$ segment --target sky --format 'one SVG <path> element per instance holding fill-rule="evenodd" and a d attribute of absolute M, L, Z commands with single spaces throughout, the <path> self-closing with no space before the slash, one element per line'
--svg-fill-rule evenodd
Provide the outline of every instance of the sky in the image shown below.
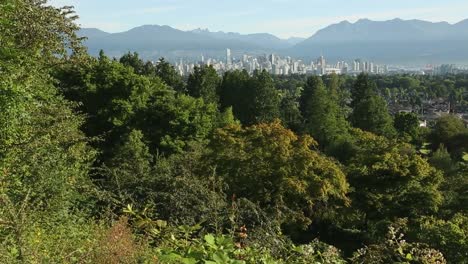
<path fill-rule="evenodd" d="M 73 5 L 80 18 L 78 22 L 82 27 L 98 28 L 107 32 L 122 32 L 141 25 L 166 25 L 183 30 L 189 30 L 200 28 L 212 31 L 237 32 L 245 34 L 256 33 L 270 33 L 282 38 L 297 37 L 310 37 L 318 30 L 332 24 L 345 20 L 354 22 L 362 18 L 367 18 L 373 20 L 387 20 L 396 18 L 407 19 L 420 19 L 435 22 L 444 21 L 455 23 L 468 18 L 468 0 L 462 0 L 296 0 L 52 0 L 48 2 L 55 6 Z"/>

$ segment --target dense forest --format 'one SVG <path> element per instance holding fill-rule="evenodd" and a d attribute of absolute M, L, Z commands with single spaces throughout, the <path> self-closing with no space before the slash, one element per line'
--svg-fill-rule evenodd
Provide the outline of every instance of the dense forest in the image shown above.
<path fill-rule="evenodd" d="M 77 34 L 76 16 L 71 7 L 56 8 L 46 5 L 46 0 L 2 0 L 0 4 L 0 263 L 357 263 L 468 263 L 468 128 L 456 114 L 446 114 L 420 128 L 418 113 L 394 113 L 388 109 L 390 104 L 417 106 L 426 100 L 446 100 L 459 109 L 467 108 L 468 75 L 440 76 L 292 76 L 274 77 L 263 70 L 250 75 L 244 71 L 231 71 L 221 76 L 210 66 L 197 67 L 188 78 L 182 78 L 164 58 L 155 64 L 141 60 L 135 52 L 119 58 L 108 58 L 103 51 L 97 58 L 89 56 Z"/>

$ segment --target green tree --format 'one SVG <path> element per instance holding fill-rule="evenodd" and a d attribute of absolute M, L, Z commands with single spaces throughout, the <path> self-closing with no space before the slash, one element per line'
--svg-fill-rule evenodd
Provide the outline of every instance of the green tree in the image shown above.
<path fill-rule="evenodd" d="M 212 103 L 217 105 L 219 102 L 219 97 L 217 93 L 218 87 L 221 81 L 221 80 L 216 71 L 212 66 L 203 66 L 199 67 L 195 67 L 193 73 L 188 77 L 187 86 L 187 90 L 189 95 L 197 98 L 203 98 L 206 103 Z"/>
<path fill-rule="evenodd" d="M 119 60 L 120 63 L 126 66 L 130 67 L 134 69 L 135 73 L 142 75 L 146 75 L 150 74 L 151 68 L 148 68 L 149 65 L 145 64 L 145 62 L 141 59 L 139 57 L 138 53 L 134 52 L 134 53 L 127 52 L 129 53 L 124 54 Z"/>
<path fill-rule="evenodd" d="M 443 179 L 442 174 L 429 165 L 427 161 L 422 158 L 408 145 L 396 143 L 385 138 L 366 132 L 355 130 L 353 136 L 355 140 L 355 149 L 348 166 L 348 179 L 354 191 L 350 194 L 353 201 L 353 206 L 360 212 L 363 225 L 369 227 L 373 223 L 384 220 L 392 221 L 396 218 L 426 215 L 436 212 L 442 203 L 442 194 L 439 189 Z"/>
<path fill-rule="evenodd" d="M 402 112 L 395 115 L 394 120 L 394 124 L 395 128 L 397 131 L 400 138 L 409 138 L 410 141 L 417 140 L 419 137 L 419 120 L 416 114 L 412 113 L 406 113 Z"/>
<path fill-rule="evenodd" d="M 180 75 L 176 70 L 173 65 L 172 65 L 163 58 L 160 58 L 155 67 L 156 75 L 158 77 L 166 84 L 171 87 L 175 90 L 179 92 L 185 92 L 186 88 L 181 76 Z"/>
<path fill-rule="evenodd" d="M 76 63 L 72 65 L 65 65 L 57 70 L 56 76 L 60 81 L 59 86 L 67 98 L 81 104 L 81 110 L 89 117 L 83 129 L 89 137 L 98 137 L 102 140 L 97 141 L 95 146 L 102 150 L 104 157 L 109 157 L 115 142 L 138 125 L 142 124 L 143 114 L 149 105 L 154 94 L 168 89 L 158 77 L 148 77 L 136 74 L 132 68 L 110 59 L 101 53 L 99 59 L 89 58 L 81 63 Z"/>
<path fill-rule="evenodd" d="M 301 99 L 301 104 L 302 114 L 305 122 L 304 127 L 306 131 L 326 147 L 342 138 L 346 137 L 348 128 L 348 125 L 342 114 L 336 101 L 335 100 L 336 96 L 326 90 L 320 77 L 310 77 L 307 81 Z"/>
<path fill-rule="evenodd" d="M 468 128 L 466 128 L 462 120 L 452 115 L 446 115 L 439 118 L 436 122 L 429 137 L 432 145 L 433 149 L 435 149 L 441 144 L 447 147 L 448 151 L 450 152 L 453 157 L 458 158 L 464 154 L 462 153 L 468 151 L 468 144 L 466 139 L 468 139 Z"/>
<path fill-rule="evenodd" d="M 419 220 L 413 234 L 419 241 L 426 243 L 430 246 L 439 249 L 444 255 L 449 263 L 465 263 L 468 258 L 468 217 L 464 214 L 458 213 L 448 220 L 443 220 L 432 217 L 425 217 Z"/>
<path fill-rule="evenodd" d="M 66 229 L 77 230 L 68 224 L 80 219 L 71 212 L 84 206 L 91 208 L 89 192 L 94 189 L 88 177 L 88 173 L 95 154 L 88 145 L 88 140 L 80 130 L 84 119 L 74 112 L 75 105 L 63 99 L 54 86 L 54 81 L 50 74 L 50 66 L 72 60 L 78 60 L 83 49 L 76 35 L 77 26 L 73 22 L 75 18 L 71 8 L 57 8 L 46 6 L 44 1 L 10 0 L 0 2 L 0 124 L 0 213 L 0 262 L 15 263 L 47 262 L 51 260 L 65 259 L 69 253 L 71 257 L 77 249 L 82 249 L 78 239 L 73 250 L 69 245 L 53 235 Z M 42 244 L 34 243 L 38 231 L 43 231 L 52 236 L 50 244 L 56 244 L 57 250 L 49 254 L 57 254 L 61 251 L 62 256 L 50 258 L 42 249 Z M 79 236 L 76 232 L 73 236 L 65 233 L 62 237 L 70 240 Z"/>
<path fill-rule="evenodd" d="M 246 124 L 250 124 L 266 122 L 272 122 L 274 119 L 279 118 L 280 111 L 279 110 L 280 104 L 280 100 L 279 91 L 275 87 L 274 83 L 269 73 L 264 70 L 261 72 L 255 72 L 250 82 L 250 88 L 253 92 L 253 101 L 251 105 L 251 112 Z"/>
<path fill-rule="evenodd" d="M 220 103 L 221 109 L 225 109 L 231 107 L 236 118 L 238 118 L 244 124 L 248 119 L 251 106 L 251 100 L 253 96 L 253 90 L 249 88 L 249 84 L 250 76 L 246 71 L 241 71 L 237 70 L 235 71 L 230 71 L 225 73 L 223 77 L 218 93 L 220 98 Z"/>
<path fill-rule="evenodd" d="M 137 130 L 132 130 L 128 135 L 124 137 L 123 141 L 113 152 L 114 156 L 109 160 L 108 164 L 104 166 L 105 171 L 109 178 L 109 185 L 105 186 L 110 192 L 117 194 L 122 202 L 126 201 L 128 204 L 135 200 L 141 202 L 142 202 L 147 195 L 145 191 L 147 187 L 144 183 L 144 179 L 150 177 L 152 162 L 152 157 L 147 146 L 144 142 L 143 134 Z"/>
<path fill-rule="evenodd" d="M 376 93 L 376 86 L 374 82 L 370 80 L 368 76 L 364 74 L 358 75 L 358 77 L 351 91 L 352 100 L 351 105 L 353 109 L 350 119 L 353 126 L 379 135 L 383 135 L 389 137 L 393 136 L 395 133 L 393 126 L 393 121 L 388 111 L 386 101 Z"/>
<path fill-rule="evenodd" d="M 280 106 L 281 102 L 280 93 L 275 87 L 275 85 L 269 73 L 265 71 L 257 71 L 250 77 L 246 71 L 235 71 L 226 73 L 220 86 L 219 91 L 221 108 L 232 106 L 234 114 L 242 123 L 247 125 L 265 122 L 270 122 L 280 117 Z"/>
<path fill-rule="evenodd" d="M 218 126 L 217 122 L 220 116 L 216 105 L 204 103 L 203 99 L 198 99 L 182 94 L 177 94 L 171 90 L 161 90 L 151 97 L 147 108 L 141 114 L 142 118 L 139 121 L 139 126 L 147 137 L 150 143 L 150 148 L 154 151 L 157 149 L 163 152 L 173 153 L 182 151 L 186 147 L 188 143 L 193 141 L 200 142 L 206 141 L 211 132 Z"/>

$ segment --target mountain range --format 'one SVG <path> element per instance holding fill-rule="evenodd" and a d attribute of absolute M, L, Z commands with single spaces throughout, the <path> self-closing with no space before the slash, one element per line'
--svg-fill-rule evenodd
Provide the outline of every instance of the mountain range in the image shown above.
<path fill-rule="evenodd" d="M 147 25 L 135 28 L 125 32 L 117 33 L 107 33 L 98 29 L 82 28 L 79 34 L 88 38 L 85 42 L 91 54 L 96 55 L 102 49 L 111 56 L 119 56 L 128 51 L 137 51 L 143 58 L 154 59 L 164 56 L 170 59 L 181 58 L 197 58 L 203 54 L 207 57 L 222 58 L 225 54 L 226 48 L 230 48 L 235 56 L 245 53 L 253 54 L 276 53 L 306 59 L 312 59 L 322 54 L 331 60 L 351 60 L 357 58 L 372 60 L 379 63 L 410 64 L 445 63 L 468 63 L 468 19 L 455 24 L 444 22 L 435 23 L 421 20 L 408 20 L 396 19 L 385 21 L 372 21 L 365 18 L 353 23 L 345 21 L 325 27 L 306 39 L 297 38 L 281 39 L 269 33 L 247 34 L 247 35 L 229 32 L 212 32 L 206 29 L 199 29 L 188 31 L 179 30 L 169 26 Z"/>

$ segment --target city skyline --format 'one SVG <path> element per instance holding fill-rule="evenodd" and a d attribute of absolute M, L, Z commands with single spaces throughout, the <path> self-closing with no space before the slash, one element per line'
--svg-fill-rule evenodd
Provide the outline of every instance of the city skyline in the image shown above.
<path fill-rule="evenodd" d="M 320 76 L 332 74 L 357 75 L 361 73 L 372 74 L 404 74 L 425 75 L 462 73 L 466 73 L 468 68 L 464 67 L 459 67 L 453 64 L 431 65 L 427 65 L 424 67 L 416 67 L 410 68 L 398 66 L 391 66 L 384 64 L 379 64 L 372 61 L 359 58 L 349 61 L 341 60 L 333 62 L 327 61 L 325 56 L 322 55 L 314 60 L 307 61 L 286 56 L 282 56 L 274 53 L 261 55 L 255 55 L 244 53 L 238 58 L 232 56 L 231 49 L 227 48 L 225 58 L 214 58 L 206 57 L 202 54 L 198 60 L 190 60 L 179 59 L 179 61 L 174 63 L 174 67 L 179 74 L 183 76 L 187 76 L 193 73 L 195 67 L 210 66 L 219 74 L 222 75 L 226 72 L 236 70 L 244 70 L 251 74 L 256 71 L 261 71 L 265 70 L 273 75 L 288 75 L 295 74 L 316 75 Z M 152 64 L 158 64 L 154 60 Z"/>
<path fill-rule="evenodd" d="M 73 5 L 80 16 L 79 24 L 83 27 L 93 27 L 112 33 L 125 31 L 140 25 L 150 24 L 169 25 L 182 30 L 190 30 L 198 28 L 206 28 L 212 31 L 237 32 L 244 34 L 257 33 L 270 33 L 282 38 L 297 37 L 310 37 L 318 30 L 331 24 L 346 20 L 354 22 L 362 18 L 366 18 L 374 20 L 384 20 L 396 18 L 409 19 L 420 19 L 435 22 L 445 21 L 451 23 L 455 23 L 466 18 L 465 12 L 468 8 L 468 2 L 460 0 L 451 0 L 450 3 L 432 0 L 426 1 L 418 0 L 409 2 L 400 0 L 392 1 L 381 1 L 377 7 L 371 0 L 358 1 L 343 1 L 339 0 L 332 3 L 319 0 L 310 1 L 300 0 L 285 1 L 281 0 L 264 0 L 253 2 L 248 2 L 244 0 L 234 2 L 207 0 L 202 0 L 195 3 L 181 0 L 155 0 L 149 1 L 137 0 L 133 1 L 119 0 L 115 1 L 67 0 L 54 0 L 49 2 L 54 6 Z"/>

